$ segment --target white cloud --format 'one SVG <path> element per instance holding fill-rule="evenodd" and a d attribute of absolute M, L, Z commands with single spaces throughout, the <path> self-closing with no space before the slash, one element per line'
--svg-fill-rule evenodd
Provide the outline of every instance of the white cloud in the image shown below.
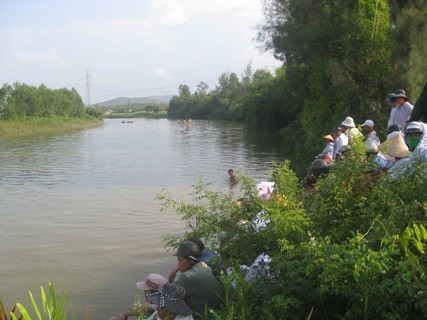
<path fill-rule="evenodd" d="M 26 64 L 43 64 L 55 68 L 68 68 L 69 64 L 66 59 L 60 57 L 55 49 L 50 48 L 46 51 L 37 53 L 33 52 L 16 52 L 16 57 L 18 62 Z"/>
<path fill-rule="evenodd" d="M 164 69 L 159 67 L 155 71 L 155 75 L 160 78 L 165 78 L 167 79 L 172 77 L 173 76 Z"/>
<path fill-rule="evenodd" d="M 153 3 L 157 13 L 160 17 L 161 22 L 166 25 L 172 25 L 181 24 L 188 21 L 189 17 L 185 13 L 181 5 L 178 1 L 166 0 L 157 0 Z"/>
<path fill-rule="evenodd" d="M 261 17 L 262 13 L 260 9 L 260 4 L 261 0 L 254 0 L 250 1 L 246 0 L 219 0 L 211 1 L 189 0 L 154 0 L 155 16 L 158 19 L 165 25 L 173 25 L 182 24 L 189 21 L 194 16 L 217 14 L 224 12 L 231 11 L 238 17 Z"/>
<path fill-rule="evenodd" d="M 0 83 L 18 81 L 36 85 L 40 83 L 51 84 L 55 87 L 73 87 L 80 88 L 84 96 L 85 70 L 89 68 L 97 95 L 92 98 L 100 101 L 120 95 L 138 95 L 165 94 L 176 91 L 180 83 L 187 84 L 194 89 L 197 83 L 203 81 L 214 87 L 219 75 L 223 72 L 235 72 L 240 75 L 249 61 L 253 60 L 253 70 L 259 67 L 279 65 L 270 54 L 262 54 L 255 48 L 256 44 L 251 40 L 255 35 L 253 28 L 262 18 L 261 0 L 147 0 L 138 2 L 130 0 L 120 7 L 108 7 L 112 2 L 107 1 L 105 12 L 94 5 L 93 10 L 82 13 L 68 9 L 62 17 L 59 11 L 57 19 L 49 20 L 48 16 L 30 15 L 26 20 L 19 16 L 11 20 L 12 25 L 8 28 L 0 27 L 0 41 L 2 45 L 0 52 Z M 41 5 L 40 12 L 46 12 Z M 79 1 L 69 3 L 74 5 Z"/>

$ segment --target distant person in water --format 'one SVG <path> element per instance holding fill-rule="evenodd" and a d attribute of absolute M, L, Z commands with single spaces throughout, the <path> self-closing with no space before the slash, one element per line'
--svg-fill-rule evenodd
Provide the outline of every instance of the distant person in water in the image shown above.
<path fill-rule="evenodd" d="M 229 169 L 228 171 L 229 177 L 229 181 L 232 185 L 233 184 L 237 183 L 237 176 L 235 174 L 233 169 Z"/>

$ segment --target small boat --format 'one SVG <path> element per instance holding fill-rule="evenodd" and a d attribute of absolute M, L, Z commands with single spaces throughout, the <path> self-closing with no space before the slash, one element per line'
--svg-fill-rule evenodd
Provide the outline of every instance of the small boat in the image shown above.
<path fill-rule="evenodd" d="M 122 123 L 133 123 L 133 120 L 122 120 Z"/>

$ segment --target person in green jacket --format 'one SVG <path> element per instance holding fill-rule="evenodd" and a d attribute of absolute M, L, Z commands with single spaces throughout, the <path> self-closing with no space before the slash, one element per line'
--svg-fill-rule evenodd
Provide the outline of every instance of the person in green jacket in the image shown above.
<path fill-rule="evenodd" d="M 220 307 L 223 301 L 223 287 L 220 281 L 213 275 L 212 271 L 205 263 L 200 261 L 201 253 L 199 246 L 195 243 L 190 241 L 181 244 L 175 254 L 178 260 L 178 267 L 181 274 L 179 278 L 174 283 L 186 289 L 185 298 L 188 305 L 194 312 L 193 317 L 196 319 L 200 319 L 205 313 L 207 309 L 214 309 Z"/>

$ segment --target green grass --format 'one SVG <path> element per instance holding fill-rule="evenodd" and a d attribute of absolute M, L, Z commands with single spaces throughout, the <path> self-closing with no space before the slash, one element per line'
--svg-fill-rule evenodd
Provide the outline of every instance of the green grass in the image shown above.
<path fill-rule="evenodd" d="M 0 137 L 6 137 L 11 138 L 15 137 L 39 135 L 60 133 L 64 132 L 75 131 L 100 125 L 104 122 L 98 119 L 67 117 L 57 117 L 53 118 L 32 118 L 20 120 L 0 120 Z"/>

